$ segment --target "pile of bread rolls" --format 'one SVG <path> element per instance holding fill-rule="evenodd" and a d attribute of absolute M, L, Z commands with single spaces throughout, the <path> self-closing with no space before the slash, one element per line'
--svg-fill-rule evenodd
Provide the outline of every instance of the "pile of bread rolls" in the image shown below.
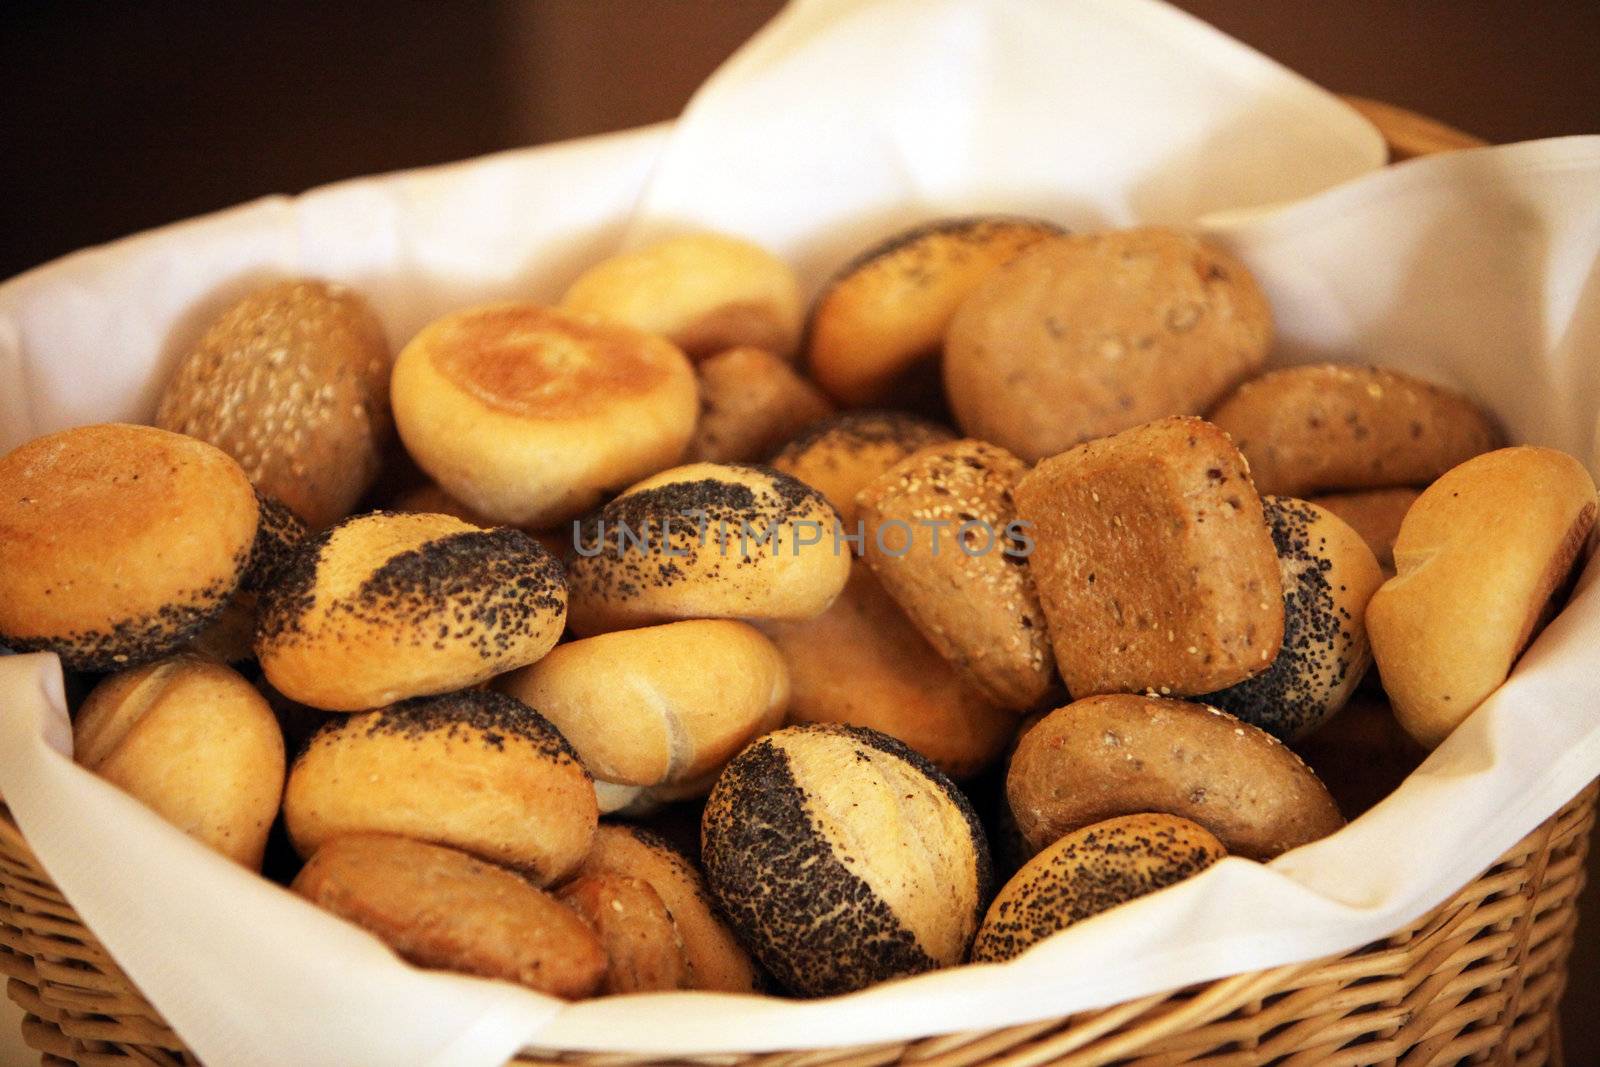
<path fill-rule="evenodd" d="M 362 296 L 343 286 L 297 278 L 253 292 L 218 318 L 178 363 L 151 426 L 89 425 L 35 439 L 0 459 L 0 644 L 53 654 L 92 688 L 74 711 L 76 758 L 200 841 L 379 937 L 409 962 L 516 982 L 564 998 L 676 988 L 822 996 L 965 961 L 1004 961 L 1064 927 L 1193 875 L 1228 855 L 1262 862 L 1334 832 L 1412 768 L 1498 686 L 1559 602 L 1591 538 L 1597 488 L 1579 461 L 1542 447 L 1505 447 L 1495 422 L 1467 396 L 1390 370 L 1336 363 L 1271 369 L 1272 312 L 1246 266 L 1224 250 L 1167 228 L 1069 235 L 1047 220 L 995 216 L 937 220 L 887 239 L 844 266 L 809 306 L 790 267 L 761 248 L 722 234 L 689 234 L 594 264 L 556 301 L 465 307 L 427 326 L 395 353 Z"/>

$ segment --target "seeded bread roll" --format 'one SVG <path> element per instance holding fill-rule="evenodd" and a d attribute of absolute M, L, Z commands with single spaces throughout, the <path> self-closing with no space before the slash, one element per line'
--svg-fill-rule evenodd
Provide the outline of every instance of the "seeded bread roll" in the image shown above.
<path fill-rule="evenodd" d="M 1204 828 L 1183 818 L 1158 814 L 1133 814 L 1096 823 L 1062 837 L 1027 863 L 997 894 L 973 943 L 973 962 L 994 962 L 1010 959 L 1067 926 L 1191 877 L 1227 855 L 1221 843 Z"/>
<path fill-rule="evenodd" d="M 1213 411 L 1209 419 L 1228 432 L 1249 461 L 1252 476 L 1260 492 L 1303 497 L 1321 491 L 1424 485 L 1464 460 L 1497 447 L 1503 438 L 1492 418 L 1463 395 L 1396 371 L 1367 366 L 1320 364 L 1280 369 L 1245 383 Z"/>
<path fill-rule="evenodd" d="M 581 875 L 560 889 L 558 898 L 590 924 L 598 936 L 606 954 L 607 970 L 599 992 L 604 995 L 691 988 L 691 975 L 681 939 L 672 918 L 656 891 L 643 880 L 615 874 Z"/>
<path fill-rule="evenodd" d="M 314 904 L 373 933 L 404 958 L 416 965 L 514 982 L 554 996 L 580 999 L 596 992 L 605 973 L 606 958 L 598 938 L 582 918 L 511 871 L 484 862 L 458 850 L 384 834 L 354 834 L 337 837 L 320 846 L 290 887 Z"/>
<path fill-rule="evenodd" d="M 381 706 L 404 698 L 455 691 L 537 660 L 555 645 L 565 624 L 566 594 L 560 564 L 525 533 L 507 528 L 485 531 L 444 515 L 377 512 L 347 520 L 301 545 L 261 599 L 255 649 L 268 680 L 287 697 L 328 711 L 354 711 Z"/>
<path fill-rule="evenodd" d="M 79 763 L 135 797 L 179 829 L 240 864 L 259 871 L 268 835 L 284 790 L 285 743 L 269 704 L 244 678 L 224 665 L 193 655 L 180 655 L 107 677 L 88 695 L 73 722 L 74 756 Z"/>
<path fill-rule="evenodd" d="M 875 731 L 835 726 L 803 726 L 777 731 L 751 745 L 728 766 L 712 791 L 702 819 L 702 848 L 708 884 L 742 940 L 785 987 L 805 997 L 845 993 L 884 980 L 957 964 L 964 958 L 990 890 L 991 872 L 987 844 L 971 805 L 941 773 L 903 745 Z"/>
<path fill-rule="evenodd" d="M 1404 728 L 1422 745 L 1434 749 L 1507 677 L 1514 663 L 1558 605 L 1560 593 L 1584 552 L 1596 515 L 1596 484 L 1578 460 L 1552 449 L 1525 446 L 1504 449 L 1476 457 L 1447 472 L 1424 491 L 1406 515 L 1394 548 L 1397 571 L 1370 599 L 1366 620 L 1384 687 Z"/>
<path fill-rule="evenodd" d="M 1158 690 L 1163 694 L 1205 694 L 1266 670 L 1283 642 L 1283 594 L 1276 552 L 1243 458 L 1219 429 L 1200 419 L 1172 417 L 1088 443 L 1043 462 L 1019 482 L 1014 494 L 1019 518 L 1028 523 L 1035 546 L 1026 563 L 1043 605 L 1058 664 L 1071 695 Z"/>
<path fill-rule="evenodd" d="M 193 650 L 225 663 L 239 663 L 254 657 L 253 642 L 260 591 L 270 585 L 308 533 L 306 524 L 286 505 L 257 491 L 259 522 L 249 561 L 238 589 L 221 614 L 198 634 L 192 644 Z"/>
<path fill-rule="evenodd" d="M 450 494 L 493 522 L 542 528 L 561 524 L 595 506 L 607 493 L 678 462 L 693 432 L 699 404 L 694 373 L 682 352 L 661 338 L 623 326 L 525 304 L 497 304 L 467 309 L 433 322 L 404 347 L 396 361 L 392 383 L 395 420 L 410 455 Z"/>
<path fill-rule="evenodd" d="M 743 346 L 705 358 L 696 365 L 701 404 L 700 417 L 685 457 L 688 462 L 748 462 L 766 459 L 773 451 L 810 425 L 832 414 L 834 406 L 809 382 L 798 375 L 787 361 L 766 351 Z"/>
<path fill-rule="evenodd" d="M 1040 703 L 1054 680 L 1054 659 L 1037 594 L 1028 575 L 1011 491 L 1028 467 L 1005 450 L 979 441 L 965 440 L 921 449 L 861 491 L 856 506 L 865 526 L 864 555 L 879 580 L 924 637 L 963 678 L 997 706 L 1023 711 Z"/>
<path fill-rule="evenodd" d="M 1145 811 L 1188 818 L 1217 836 L 1229 853 L 1263 861 L 1334 832 L 1344 824 L 1336 804 L 1318 778 L 1293 752 L 1269 734 L 1212 707 L 1175 700 L 1119 694 L 1087 698 L 1051 712 L 1020 739 L 1007 774 L 1008 803 L 1029 846 L 1039 850 L 1068 833 L 1109 818 Z"/>
<path fill-rule="evenodd" d="M 894 235 L 847 264 L 824 288 L 810 314 L 806 346 L 811 370 L 825 389 L 842 403 L 856 407 L 890 400 L 902 375 L 919 362 L 938 355 L 950 320 L 960 303 L 986 275 L 1040 239 L 1062 233 L 1057 225 L 1040 220 L 1002 216 L 980 216 L 937 220 Z"/>
<path fill-rule="evenodd" d="M 1224 251 L 1178 231 L 1152 227 L 1093 235 L 1055 237 L 1039 241 L 987 276 L 961 306 L 948 328 L 943 369 L 947 395 L 958 422 L 967 435 L 996 443 L 1030 461 L 1165 416 L 1202 414 L 1264 363 L 1272 336 L 1272 315 L 1263 295 L 1245 266 Z"/>
<path fill-rule="evenodd" d="M 1386 578 L 1394 573 L 1394 543 L 1404 516 L 1420 494 L 1420 489 L 1403 487 L 1390 489 L 1362 490 L 1322 495 L 1312 498 L 1310 502 L 1331 512 L 1352 527 L 1366 542 L 1374 554 Z"/>
<path fill-rule="evenodd" d="M 66 430 L 30 441 L 0 458 L 0 643 L 20 652 L 55 651 L 70 670 L 112 671 L 149 662 L 181 649 L 220 614 L 242 581 L 258 528 L 259 504 L 239 464 L 211 445 L 155 428 L 107 423 Z"/>
<path fill-rule="evenodd" d="M 749 346 L 786 356 L 795 351 L 803 312 L 799 285 L 791 267 L 759 246 L 738 238 L 712 233 L 700 233 L 676 237 L 604 260 L 574 281 L 560 302 L 565 311 L 591 314 L 665 337 L 696 359 L 735 347 Z"/>
<path fill-rule="evenodd" d="M 860 491 L 918 449 L 954 440 L 954 435 L 946 428 L 922 418 L 896 411 L 853 411 L 817 423 L 788 443 L 772 460 L 772 465 L 818 490 L 838 512 L 847 532 L 857 532 L 856 498 Z"/>
<path fill-rule="evenodd" d="M 547 720 L 515 699 L 493 692 L 470 690 L 439 697 L 408 701 L 376 711 L 333 719 L 312 737 L 291 768 L 283 805 L 289 835 L 301 856 L 310 856 L 329 838 L 360 832 L 390 833 L 446 845 L 521 870 L 541 886 L 557 883 L 575 871 L 588 851 L 598 819 L 592 782 L 573 750 Z"/>
<path fill-rule="evenodd" d="M 572 629 L 582 636 L 681 619 L 706 618 L 793 619 L 812 618 L 830 605 L 847 580 L 851 553 L 835 541 L 836 514 L 820 494 L 795 479 L 768 467 L 701 463 L 674 468 L 634 485 L 582 523 L 568 568 Z"/>
<path fill-rule="evenodd" d="M 222 314 L 180 364 L 160 399 L 156 425 L 210 442 L 236 459 L 257 488 L 285 503 L 317 530 L 347 515 L 377 476 L 383 449 L 392 432 L 388 398 L 391 355 L 383 329 L 364 299 L 346 286 L 299 278 L 253 291 Z"/>
<path fill-rule="evenodd" d="M 1266 671 L 1233 686 L 1201 698 L 1201 702 L 1221 708 L 1283 740 L 1291 742 L 1306 738 L 1345 705 L 1372 661 L 1364 620 L 1367 603 L 1383 579 L 1378 563 L 1360 534 L 1327 510 L 1294 498 L 1269 496 L 1262 501 L 1278 557 L 1284 592 L 1284 636 L 1281 648 Z"/>

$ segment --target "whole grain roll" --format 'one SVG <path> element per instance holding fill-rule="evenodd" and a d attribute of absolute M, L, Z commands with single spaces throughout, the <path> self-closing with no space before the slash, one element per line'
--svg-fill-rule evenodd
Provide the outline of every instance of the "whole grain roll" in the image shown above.
<path fill-rule="evenodd" d="M 607 995 L 692 988 L 690 970 L 679 932 L 662 900 L 649 883 L 636 878 L 609 873 L 580 876 L 559 889 L 559 899 L 589 923 L 599 937 L 607 959 L 607 969 L 599 992 Z"/>
<path fill-rule="evenodd" d="M 696 363 L 701 405 L 700 416 L 684 460 L 688 462 L 748 462 L 766 459 L 777 448 L 812 424 L 832 414 L 833 406 L 810 382 L 799 376 L 787 361 L 759 348 L 739 347 L 710 356 Z"/>
<path fill-rule="evenodd" d="M 20 652 L 55 651 L 70 670 L 109 671 L 140 665 L 181 649 L 220 614 L 240 584 L 251 557 L 260 511 L 255 492 L 238 464 L 216 448 L 195 439 L 149 427 L 108 424 L 66 430 L 30 441 L 0 458 L 0 642 Z"/>
<path fill-rule="evenodd" d="M 784 446 L 772 459 L 772 466 L 817 489 L 838 512 L 847 531 L 854 533 L 857 529 L 856 497 L 861 490 L 911 454 L 924 447 L 954 440 L 955 435 L 939 424 L 899 411 L 851 411 L 818 422 Z"/>

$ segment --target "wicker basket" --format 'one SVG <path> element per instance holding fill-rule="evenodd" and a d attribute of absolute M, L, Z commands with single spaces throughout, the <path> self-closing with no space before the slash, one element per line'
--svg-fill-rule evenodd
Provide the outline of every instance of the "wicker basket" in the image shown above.
<path fill-rule="evenodd" d="M 973 1032 L 889 1045 L 712 1059 L 708 1062 L 785 1067 L 859 1067 L 901 1061 L 948 1067 L 982 1062 L 1020 1067 L 1036 1064 L 1238 1065 L 1274 1062 L 1355 1067 L 1489 1061 L 1533 1065 L 1561 1062 L 1558 1016 L 1598 793 L 1594 783 L 1445 903 L 1383 940 L 1340 956 L 1232 977 L 1095 1011 L 997 1031 Z M 25 1011 L 24 1038 L 51 1065 L 193 1064 L 195 1059 L 119 968 L 51 882 L 4 807 L 0 805 L 0 971 L 8 977 L 7 992 Z M 1352 99 L 1385 132 L 1395 159 L 1478 144 L 1473 138 L 1387 105 Z M 548 1058 L 520 1057 L 516 1063 L 574 1063 L 620 1067 L 643 1058 L 551 1053 Z"/>

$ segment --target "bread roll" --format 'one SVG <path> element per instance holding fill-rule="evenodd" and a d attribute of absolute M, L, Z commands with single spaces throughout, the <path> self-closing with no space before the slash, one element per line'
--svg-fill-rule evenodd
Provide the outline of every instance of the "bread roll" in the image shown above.
<path fill-rule="evenodd" d="M 948 660 L 962 678 L 998 706 L 1021 711 L 1037 705 L 1049 691 L 1054 679 L 1054 660 L 1039 600 L 1025 566 L 1012 491 L 1028 467 L 1004 449 L 969 439 L 919 450 L 861 491 L 856 506 L 865 526 L 864 555 L 879 580 L 930 644 Z"/>
<path fill-rule="evenodd" d="M 814 617 L 830 605 L 847 580 L 851 555 L 836 536 L 837 515 L 819 493 L 769 467 L 690 463 L 637 483 L 583 522 L 568 569 L 572 629 L 584 635 L 681 619 L 706 618 L 799 619 Z"/>
<path fill-rule="evenodd" d="M 546 719 L 511 697 L 487 691 L 464 691 L 440 697 L 408 701 L 368 713 L 333 719 L 314 735 L 292 766 L 283 802 L 288 834 L 301 856 L 310 856 L 328 839 L 346 834 L 368 832 L 396 834 L 457 848 L 522 871 L 540 885 L 557 883 L 575 871 L 588 851 L 598 819 L 592 781 L 570 746 Z"/>
<path fill-rule="evenodd" d="M 286 696 L 325 710 L 357 711 L 411 697 L 451 692 L 535 661 L 556 645 L 565 624 L 566 593 L 560 564 L 528 536 L 514 529 L 481 530 L 448 516 L 378 512 L 349 519 L 300 546 L 261 600 L 255 646 L 265 676 Z"/>
<path fill-rule="evenodd" d="M 1389 489 L 1361 490 L 1327 494 L 1311 498 L 1310 502 L 1331 512 L 1353 528 L 1366 542 L 1374 554 L 1386 578 L 1394 573 L 1394 543 L 1405 515 L 1420 494 L 1417 488 L 1402 487 Z"/>
<path fill-rule="evenodd" d="M 958 964 L 964 957 L 990 889 L 991 873 L 987 844 L 971 806 L 949 780 L 905 746 L 875 731 L 835 726 L 801 726 L 778 731 L 754 743 L 728 765 L 707 802 L 701 827 L 707 883 L 743 941 L 786 988 L 806 997 L 844 993 L 884 980 Z"/>
<path fill-rule="evenodd" d="M 1382 488 L 1425 484 L 1464 460 L 1498 446 L 1503 438 L 1493 420 L 1469 399 L 1453 391 L 1392 370 L 1363 366 L 1320 364 L 1279 369 L 1244 384 L 1214 410 L 1209 418 L 1230 435 L 1249 461 L 1252 476 L 1260 492 L 1304 497 L 1320 491 Z"/>
<path fill-rule="evenodd" d="M 1276 552 L 1243 458 L 1219 429 L 1197 418 L 1170 418 L 1091 442 L 1040 463 L 1015 489 L 1017 511 L 1034 543 L 1026 565 L 1040 595 L 1060 671 L 1072 695 L 1157 690 L 1163 694 L 1205 694 L 1266 670 L 1283 643 L 1283 594 Z"/>
<path fill-rule="evenodd" d="M 853 411 L 813 424 L 807 431 L 790 441 L 772 460 L 772 465 L 818 490 L 838 512 L 847 532 L 857 532 L 858 520 L 855 500 L 860 491 L 914 452 L 928 446 L 954 440 L 954 435 L 946 428 L 922 418 L 896 411 Z"/>
<path fill-rule="evenodd" d="M 1035 242 L 1062 232 L 1058 226 L 1041 220 L 1002 216 L 979 216 L 937 220 L 893 235 L 843 267 L 819 295 L 809 318 L 806 347 L 812 372 L 827 391 L 845 405 L 860 406 L 892 400 L 897 382 L 912 365 L 939 354 L 950 319 L 961 302 L 985 276 Z"/>
<path fill-rule="evenodd" d="M 30 441 L 0 458 L 0 642 L 20 652 L 55 651 L 70 670 L 109 671 L 147 663 L 182 648 L 219 614 L 241 583 L 257 532 L 260 505 L 240 466 L 212 445 L 151 427 L 105 424 L 66 430 Z"/>
<path fill-rule="evenodd" d="M 1120 694 L 1087 698 L 1051 712 L 1020 739 L 1007 775 L 1007 800 L 1028 843 L 1039 850 L 1066 834 L 1105 819 L 1142 812 L 1164 813 L 1195 821 L 1217 837 L 1229 853 L 1263 861 L 1332 833 L 1344 825 L 1336 804 L 1313 772 L 1289 749 L 1269 734 L 1216 709 L 1176 700 Z"/>
<path fill-rule="evenodd" d="M 643 880 L 614 874 L 582 875 L 560 889 L 559 899 L 587 921 L 599 937 L 607 958 L 606 974 L 599 992 L 609 994 L 671 990 L 690 988 L 690 971 L 681 939 L 672 918 L 656 891 Z"/>
<path fill-rule="evenodd" d="M 1201 826 L 1182 818 L 1159 814 L 1135 814 L 1106 820 L 1065 835 L 1029 861 L 1001 890 L 990 906 L 973 944 L 973 962 L 994 962 L 1010 959 L 1067 926 L 1191 877 L 1225 856 L 1223 845 Z"/>
<path fill-rule="evenodd" d="M 392 384 L 395 418 L 402 438 L 415 461 L 451 495 L 493 522 L 542 528 L 560 524 L 595 506 L 605 494 L 679 461 L 693 431 L 699 405 L 693 370 L 682 352 L 661 338 L 623 326 L 525 304 L 498 304 L 465 309 L 432 323 L 407 344 L 396 361 Z"/>
<path fill-rule="evenodd" d="M 1540 626 L 1551 616 L 1555 599 L 1582 555 L 1596 518 L 1596 486 L 1580 461 L 1552 449 L 1524 446 L 1493 451 L 1454 467 L 1426 489 L 1406 515 L 1394 548 L 1397 573 L 1370 598 L 1366 620 L 1383 684 L 1405 729 L 1425 747 L 1436 748 L 1505 678 Z"/>
<path fill-rule="evenodd" d="M 457 850 L 390 835 L 362 833 L 335 837 L 319 847 L 290 887 L 319 907 L 368 930 L 414 965 L 515 982 L 557 997 L 580 998 L 595 993 L 606 970 L 606 958 L 599 940 L 583 919 L 518 875 Z"/>
<path fill-rule="evenodd" d="M 267 838 L 284 790 L 285 745 L 276 720 L 266 701 L 244 678 L 224 665 L 193 655 L 178 655 L 104 678 L 84 701 L 72 725 L 76 761 L 146 804 L 169 823 L 229 858 L 255 871 L 260 869 Z"/>
<path fill-rule="evenodd" d="M 1037 460 L 1081 443 L 1167 416 L 1202 414 L 1265 362 L 1272 335 L 1272 313 L 1245 265 L 1220 249 L 1178 231 L 1151 227 L 1092 235 L 1054 237 L 1036 243 L 987 276 L 961 306 L 951 322 L 945 344 L 944 379 L 951 407 L 964 433 L 1008 448 L 1026 460 Z"/>
<path fill-rule="evenodd" d="M 740 347 L 705 358 L 696 365 L 701 404 L 700 417 L 685 458 L 689 462 L 747 462 L 767 459 L 777 448 L 810 425 L 832 414 L 833 406 L 811 383 L 800 377 L 786 360 L 758 348 Z"/>

